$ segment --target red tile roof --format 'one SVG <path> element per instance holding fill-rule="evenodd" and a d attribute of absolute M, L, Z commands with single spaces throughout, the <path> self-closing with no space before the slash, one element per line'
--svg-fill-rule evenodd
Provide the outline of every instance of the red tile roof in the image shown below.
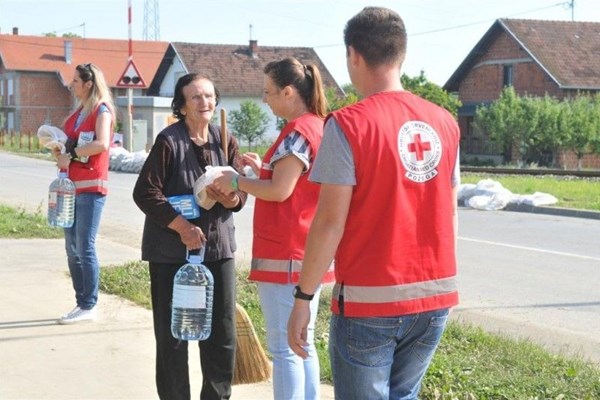
<path fill-rule="evenodd" d="M 461 81 L 482 53 L 486 52 L 490 44 L 497 36 L 499 32 L 505 32 L 512 37 L 555 82 L 560 89 L 600 90 L 600 23 L 594 22 L 530 20 L 522 19 L 497 19 L 467 56 L 446 83 L 443 88 L 449 91 L 457 91 Z"/>
<path fill-rule="evenodd" d="M 66 85 L 71 81 L 75 67 L 79 64 L 86 63 L 94 63 L 102 70 L 109 85 L 114 88 L 127 65 L 129 52 L 129 40 L 123 40 L 69 38 L 0 34 L 0 59 L 6 70 L 23 71 L 41 71 L 58 73 L 62 81 Z M 152 81 L 168 46 L 168 42 L 150 41 L 132 41 L 133 60 L 137 68 L 147 85 Z M 65 41 L 70 41 L 72 45 L 72 60 L 70 65 L 65 62 Z"/>
<path fill-rule="evenodd" d="M 558 84 L 561 88 L 584 89 L 600 89 L 600 23 L 592 22 L 553 21 L 510 19 L 501 19 L 500 22 L 515 39 L 521 44 Z"/>
<path fill-rule="evenodd" d="M 334 87 L 339 95 L 343 93 L 333 77 L 312 48 L 302 47 L 291 47 L 259 46 L 256 41 L 253 54 L 249 45 L 224 45 L 189 43 L 176 42 L 171 44 L 182 60 L 189 72 L 203 73 L 211 78 L 221 93 L 230 96 L 262 96 L 264 75 L 263 68 L 268 62 L 289 57 L 294 57 L 304 64 L 314 63 L 318 67 L 325 87 Z"/>

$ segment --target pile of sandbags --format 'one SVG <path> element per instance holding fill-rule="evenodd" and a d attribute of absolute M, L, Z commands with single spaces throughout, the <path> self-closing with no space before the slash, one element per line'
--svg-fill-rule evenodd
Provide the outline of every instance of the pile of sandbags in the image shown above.
<path fill-rule="evenodd" d="M 461 184 L 458 190 L 458 201 L 468 207 L 481 210 L 500 210 L 505 208 L 509 203 L 520 204 L 525 204 L 535 206 L 540 206 L 556 204 L 558 201 L 555 197 L 549 194 L 538 192 L 522 195 L 518 194 L 514 194 L 509 190 L 503 187 L 502 184 L 491 179 L 484 179 L 475 184 Z"/>
<path fill-rule="evenodd" d="M 148 153 L 144 150 L 131 153 L 122 147 L 111 147 L 109 151 L 109 161 L 110 159 L 109 170 L 116 171 L 134 173 L 139 173 L 146 160 Z"/>

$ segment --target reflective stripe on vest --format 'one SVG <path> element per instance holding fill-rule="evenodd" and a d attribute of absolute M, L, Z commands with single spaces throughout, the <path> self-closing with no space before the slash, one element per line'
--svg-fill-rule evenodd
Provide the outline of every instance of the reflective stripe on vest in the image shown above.
<path fill-rule="evenodd" d="M 292 272 L 300 272 L 302 268 L 302 260 L 281 260 L 259 259 L 252 259 L 251 264 L 251 269 L 255 270 L 271 272 L 281 272 L 285 273 Z"/>
<path fill-rule="evenodd" d="M 341 293 L 344 298 L 344 302 L 357 303 L 390 303 L 409 300 L 427 298 L 451 293 L 457 291 L 457 283 L 455 277 L 451 277 L 437 280 L 418 282 L 406 284 L 389 286 L 352 286 L 344 285 L 342 290 L 342 284 L 336 283 L 333 289 L 332 297 L 338 299 Z"/>
<path fill-rule="evenodd" d="M 297 283 L 299 278 L 302 267 L 302 260 L 285 260 L 261 259 L 253 258 L 251 264 L 251 268 L 249 276 L 249 280 L 260 282 L 281 283 Z M 335 279 L 334 268 L 334 264 L 332 263 L 328 270 L 324 275 L 320 283 L 333 283 Z"/>
<path fill-rule="evenodd" d="M 108 181 L 106 180 L 98 179 L 94 179 L 92 180 L 88 180 L 76 181 L 74 182 L 76 189 L 99 188 L 97 189 L 103 188 L 107 188 L 108 186 Z"/>

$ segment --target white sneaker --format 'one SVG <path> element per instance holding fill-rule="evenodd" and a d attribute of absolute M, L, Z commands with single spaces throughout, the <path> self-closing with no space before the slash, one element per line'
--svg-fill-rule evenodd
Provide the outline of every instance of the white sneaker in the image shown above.
<path fill-rule="evenodd" d="M 85 310 L 80 308 L 81 307 L 77 307 L 69 313 L 58 320 L 58 324 L 73 324 L 81 322 L 89 322 L 97 320 L 97 313 L 96 309 Z"/>
<path fill-rule="evenodd" d="M 77 312 L 81 308 L 78 306 L 76 306 L 68 313 L 60 317 L 60 319 L 64 319 L 68 317 L 72 314 Z"/>

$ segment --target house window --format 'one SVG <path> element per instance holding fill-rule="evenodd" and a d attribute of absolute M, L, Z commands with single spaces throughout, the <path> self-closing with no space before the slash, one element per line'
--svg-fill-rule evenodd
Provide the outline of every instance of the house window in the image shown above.
<path fill-rule="evenodd" d="M 7 104 L 12 105 L 14 105 L 14 83 L 13 79 L 8 79 L 7 82 Z"/>
<path fill-rule="evenodd" d="M 503 85 L 504 87 L 509 86 L 513 86 L 513 65 L 504 65 L 503 70 Z"/>
<path fill-rule="evenodd" d="M 15 123 L 14 114 L 13 112 L 9 112 L 8 115 L 6 127 L 9 131 L 14 131 L 15 127 Z"/>

